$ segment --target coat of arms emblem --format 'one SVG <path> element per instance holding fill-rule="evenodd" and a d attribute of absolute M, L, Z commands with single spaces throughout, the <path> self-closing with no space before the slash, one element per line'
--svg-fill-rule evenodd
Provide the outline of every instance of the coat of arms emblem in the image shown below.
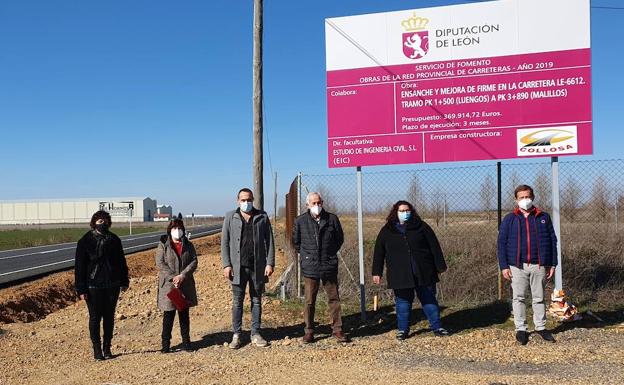
<path fill-rule="evenodd" d="M 429 40 L 428 31 L 425 29 L 429 21 L 427 18 L 417 16 L 415 12 L 413 16 L 402 21 L 401 24 L 405 31 L 402 36 L 403 54 L 410 59 L 419 59 L 425 56 L 429 49 Z"/>

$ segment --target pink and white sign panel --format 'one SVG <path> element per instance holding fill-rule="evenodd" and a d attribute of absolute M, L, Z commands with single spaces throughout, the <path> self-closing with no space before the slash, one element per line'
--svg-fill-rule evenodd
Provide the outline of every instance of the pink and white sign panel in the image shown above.
<path fill-rule="evenodd" d="M 326 19 L 326 36 L 327 96 L 329 167 L 346 167 L 378 165 L 592 154 L 591 71 L 589 0 L 502 0 L 489 2 Z"/>

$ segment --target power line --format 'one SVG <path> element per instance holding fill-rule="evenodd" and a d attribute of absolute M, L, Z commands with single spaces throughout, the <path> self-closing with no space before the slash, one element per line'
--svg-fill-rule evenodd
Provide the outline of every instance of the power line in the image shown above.
<path fill-rule="evenodd" d="M 266 113 L 266 101 L 264 101 L 263 104 L 262 108 L 263 112 L 263 119 L 266 124 L 267 125 L 263 125 L 265 137 L 267 142 L 267 147 L 268 157 L 271 175 L 273 175 L 272 159 L 271 155 L 271 151 L 269 135 L 269 125 L 270 127 Z"/>
<path fill-rule="evenodd" d="M 624 7 L 610 6 L 598 6 L 590 5 L 590 8 L 599 9 L 618 10 L 624 10 Z M 489 2 L 494 0 L 465 0 L 466 2 L 475 3 Z"/>

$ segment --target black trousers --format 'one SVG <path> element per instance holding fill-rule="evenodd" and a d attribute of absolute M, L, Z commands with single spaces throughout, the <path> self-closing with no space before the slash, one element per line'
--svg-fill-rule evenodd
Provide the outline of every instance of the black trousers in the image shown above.
<path fill-rule="evenodd" d="M 171 339 L 172 332 L 174 320 L 175 319 L 176 309 L 171 311 L 164 311 L 163 318 L 162 338 L 163 342 L 169 342 Z M 181 337 L 183 342 L 186 343 L 190 342 L 190 323 L 189 308 L 183 311 L 176 311 L 179 315 L 179 320 Z"/>
<path fill-rule="evenodd" d="M 112 340 L 114 325 L 114 318 L 116 306 L 120 292 L 119 286 L 114 288 L 107 288 L 103 289 L 89 288 L 88 296 L 86 301 L 89 313 L 89 328 L 90 338 L 93 344 L 101 344 L 100 333 L 100 324 L 103 323 L 103 333 L 104 341 L 108 343 Z"/>

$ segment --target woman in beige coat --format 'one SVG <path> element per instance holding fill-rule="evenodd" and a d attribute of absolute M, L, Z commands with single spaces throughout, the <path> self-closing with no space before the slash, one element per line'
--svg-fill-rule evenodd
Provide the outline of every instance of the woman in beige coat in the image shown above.
<path fill-rule="evenodd" d="M 158 279 L 158 308 L 163 311 L 162 347 L 161 352 L 166 353 L 170 352 L 170 346 L 171 334 L 175 317 L 176 309 L 174 305 L 167 295 L 174 287 L 179 288 L 191 307 L 197 305 L 197 294 L 193 274 L 197 267 L 197 256 L 194 246 L 185 235 L 185 228 L 182 219 L 174 219 L 169 224 L 167 230 L 167 236 L 163 236 L 157 247 L 155 260 L 159 270 Z M 182 343 L 182 350 L 191 351 L 189 307 L 178 312 Z"/>

